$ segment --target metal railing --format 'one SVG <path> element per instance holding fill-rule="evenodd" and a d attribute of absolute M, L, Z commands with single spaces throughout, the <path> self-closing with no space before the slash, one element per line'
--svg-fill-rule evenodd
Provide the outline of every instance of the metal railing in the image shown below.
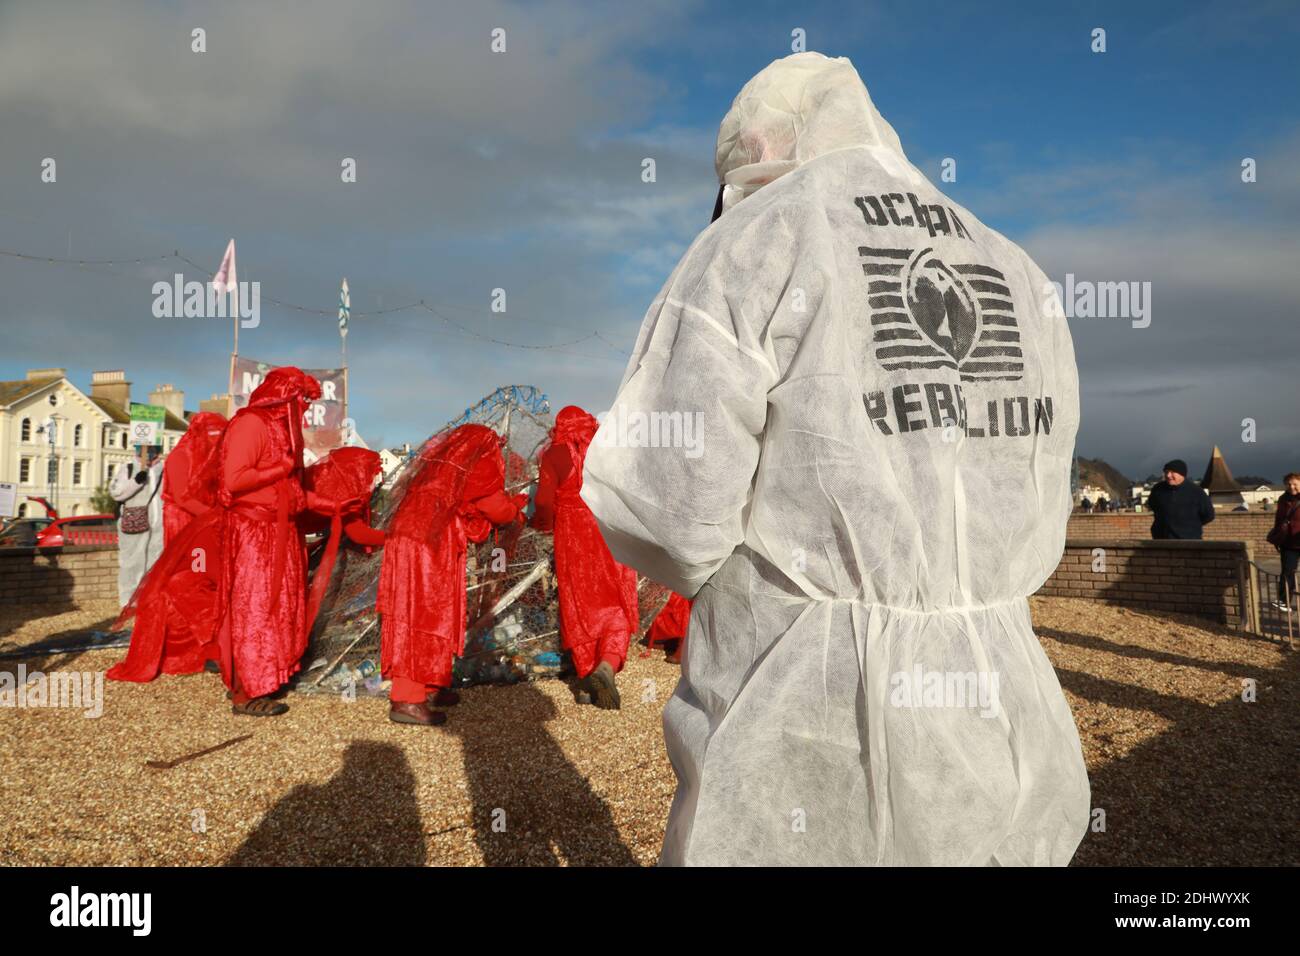
<path fill-rule="evenodd" d="M 1300 598 L 1293 591 L 1285 602 L 1280 601 L 1279 587 L 1282 579 L 1280 574 L 1252 560 L 1249 564 L 1254 578 L 1254 610 L 1252 631 L 1263 637 L 1292 645 L 1300 635 L 1300 609 L 1296 606 Z M 1285 605 L 1286 611 L 1278 605 Z"/>

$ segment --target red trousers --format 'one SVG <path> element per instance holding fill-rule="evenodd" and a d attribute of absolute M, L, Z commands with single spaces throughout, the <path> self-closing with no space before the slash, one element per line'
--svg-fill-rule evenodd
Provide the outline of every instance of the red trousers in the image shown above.
<path fill-rule="evenodd" d="M 428 683 L 393 675 L 390 691 L 390 701 L 398 703 L 424 703 L 428 695 L 436 694 L 440 688 L 449 687 L 451 683 L 451 663 L 449 660 L 444 681 L 439 674 L 440 683 Z"/>

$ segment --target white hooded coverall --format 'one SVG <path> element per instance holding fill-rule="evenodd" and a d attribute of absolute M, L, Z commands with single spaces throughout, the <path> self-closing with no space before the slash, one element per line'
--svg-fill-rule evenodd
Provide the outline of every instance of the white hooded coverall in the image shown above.
<path fill-rule="evenodd" d="M 137 534 L 127 534 L 121 531 L 122 519 L 118 519 L 119 572 L 118 577 L 119 601 L 123 607 L 127 604 L 142 579 L 162 552 L 164 542 L 163 503 L 159 486 L 162 480 L 163 463 L 160 458 L 147 472 L 147 481 L 140 485 L 134 480 L 140 466 L 135 461 L 118 466 L 109 485 L 110 495 L 124 507 L 148 507 L 149 531 Z"/>
<path fill-rule="evenodd" d="M 682 677 L 663 714 L 667 749 L 678 778 L 661 864 L 1065 865 L 1088 827 L 1089 787 L 1076 728 L 1053 669 L 1032 630 L 1027 600 L 1059 563 L 1070 505 L 1069 476 L 1079 415 L 1077 375 L 1069 329 L 1047 278 L 1023 251 L 937 191 L 908 161 L 849 61 L 805 52 L 774 62 L 745 86 L 721 126 L 715 161 L 725 187 L 723 215 L 695 240 L 648 311 L 617 398 L 587 454 L 582 492 L 617 560 L 695 599 Z"/>

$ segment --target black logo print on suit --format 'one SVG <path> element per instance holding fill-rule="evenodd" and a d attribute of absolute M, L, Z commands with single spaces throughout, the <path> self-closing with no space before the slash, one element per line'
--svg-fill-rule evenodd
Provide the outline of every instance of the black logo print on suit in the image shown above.
<path fill-rule="evenodd" d="M 1005 276 L 995 268 L 977 263 L 947 264 L 929 247 L 919 249 L 859 247 L 863 270 L 868 279 L 868 296 L 876 357 L 885 370 L 904 370 L 949 368 L 957 370 L 962 381 L 1019 380 L 1023 375 L 1023 355 L 1009 287 L 1005 283 Z"/>

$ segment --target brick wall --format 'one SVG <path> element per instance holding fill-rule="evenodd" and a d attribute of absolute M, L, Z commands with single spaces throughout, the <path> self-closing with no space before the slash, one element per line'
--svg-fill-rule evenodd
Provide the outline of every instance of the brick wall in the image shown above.
<path fill-rule="evenodd" d="M 1175 611 L 1204 617 L 1238 628 L 1253 619 L 1251 580 L 1246 568 L 1254 550 L 1249 541 L 1163 541 L 1101 536 L 1095 531 L 1118 518 L 1149 520 L 1149 515 L 1101 515 L 1071 517 L 1065 552 L 1059 566 L 1038 593 L 1045 596 L 1075 597 L 1160 611 Z M 70 546 L 51 553 L 30 549 L 0 549 L 0 605 L 37 604 L 75 606 L 90 600 L 117 600 L 118 552 L 116 546 Z M 1093 571 L 1095 547 L 1105 549 L 1105 571 Z M 1080 525 L 1095 533 L 1087 537 L 1074 534 Z M 1271 518 L 1263 514 L 1230 517 Z"/>
<path fill-rule="evenodd" d="M 1129 539 L 1070 539 L 1060 564 L 1038 593 L 1042 595 L 1084 598 L 1107 603 L 1159 611 L 1173 611 L 1208 618 L 1236 629 L 1247 625 L 1251 618 L 1251 578 L 1247 572 L 1251 551 L 1247 543 L 1238 541 L 1137 541 Z M 1100 557 L 1093 552 L 1100 548 L 1103 553 Z"/>
<path fill-rule="evenodd" d="M 118 550 L 116 546 L 90 545 L 43 551 L 34 548 L 0 549 L 0 605 L 31 604 L 76 606 L 88 601 L 117 600 Z"/>
<path fill-rule="evenodd" d="M 1139 513 L 1073 514 L 1069 519 L 1067 537 L 1074 539 L 1113 539 L 1132 538 L 1149 540 L 1152 517 L 1149 511 Z M 1266 534 L 1273 527 L 1275 512 L 1225 512 L 1219 511 L 1214 521 L 1204 527 L 1204 540 L 1249 542 L 1257 555 L 1271 556 L 1275 551 L 1266 541 Z"/>

